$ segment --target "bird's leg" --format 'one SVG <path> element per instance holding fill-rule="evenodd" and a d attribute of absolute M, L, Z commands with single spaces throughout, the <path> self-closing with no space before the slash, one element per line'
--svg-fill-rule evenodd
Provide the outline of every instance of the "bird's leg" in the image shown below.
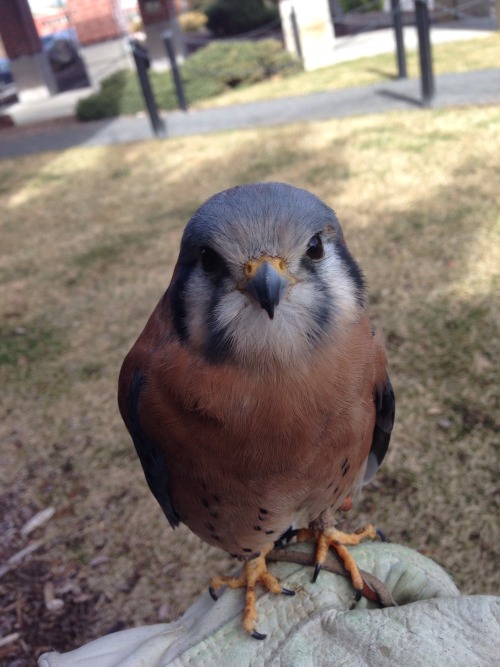
<path fill-rule="evenodd" d="M 356 599 L 360 599 L 363 588 L 363 580 L 358 567 L 353 557 L 346 547 L 346 545 L 353 546 L 359 544 L 362 539 L 366 538 L 375 539 L 379 533 L 371 524 L 351 534 L 343 532 L 331 527 L 324 527 L 320 529 L 309 528 L 300 530 L 297 536 L 297 541 L 305 541 L 313 539 L 316 543 L 316 558 L 313 579 L 314 583 L 318 576 L 322 566 L 326 559 L 330 546 L 334 549 L 342 561 L 349 574 L 356 593 Z"/>
<path fill-rule="evenodd" d="M 341 506 L 340 506 L 339 510 L 342 511 L 346 512 L 351 510 L 352 508 L 353 503 L 352 496 L 349 495 Z"/>
<path fill-rule="evenodd" d="M 278 579 L 269 573 L 265 558 L 266 553 L 271 550 L 271 547 L 254 559 L 245 562 L 241 575 L 237 577 L 229 576 L 216 576 L 211 579 L 209 590 L 212 598 L 217 599 L 215 591 L 225 585 L 231 588 L 246 588 L 245 604 L 243 614 L 243 629 L 256 639 L 263 639 L 267 636 L 258 632 L 255 628 L 257 619 L 256 600 L 256 584 L 260 583 L 271 592 L 275 594 L 295 595 L 294 592 L 282 587 Z"/>

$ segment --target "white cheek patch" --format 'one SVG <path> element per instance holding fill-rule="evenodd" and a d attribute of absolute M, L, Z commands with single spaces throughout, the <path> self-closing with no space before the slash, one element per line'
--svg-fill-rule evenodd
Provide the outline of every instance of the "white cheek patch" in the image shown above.
<path fill-rule="evenodd" d="M 317 302 L 324 297 L 313 282 L 302 281 L 297 283 L 288 290 L 283 301 L 289 308 L 293 308 L 296 312 L 297 318 L 304 319 L 313 321 L 310 314 Z"/>
<path fill-rule="evenodd" d="M 356 321 L 359 315 L 359 305 L 357 301 L 356 286 L 352 278 L 349 273 L 344 261 L 340 258 L 335 249 L 334 248 L 322 262 L 321 273 L 331 300 L 334 305 L 334 314 L 336 326 L 341 327 L 344 325 L 349 325 Z"/>
<path fill-rule="evenodd" d="M 223 297 L 216 308 L 215 319 L 217 323 L 219 330 L 223 331 L 230 328 L 237 318 L 240 318 L 242 311 L 246 308 L 251 308 L 248 297 L 240 291 L 234 290 Z"/>

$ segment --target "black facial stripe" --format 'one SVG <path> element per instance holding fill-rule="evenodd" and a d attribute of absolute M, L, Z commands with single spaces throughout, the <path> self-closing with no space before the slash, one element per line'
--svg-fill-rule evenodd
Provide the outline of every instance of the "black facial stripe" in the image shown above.
<path fill-rule="evenodd" d="M 347 268 L 349 276 L 354 283 L 356 291 L 356 302 L 363 308 L 365 304 L 365 284 L 363 275 L 360 268 L 350 253 L 347 247 L 344 243 L 338 243 L 336 246 L 337 252 Z"/>
<path fill-rule="evenodd" d="M 214 281 L 214 291 L 207 311 L 208 315 L 208 333 L 207 342 L 205 350 L 205 356 L 208 361 L 213 364 L 217 364 L 221 363 L 228 358 L 231 350 L 230 340 L 225 329 L 221 330 L 216 318 L 217 309 L 221 299 L 227 292 L 223 278 L 219 277 L 220 278 Z"/>
<path fill-rule="evenodd" d="M 184 344 L 189 338 L 188 321 L 189 314 L 186 310 L 186 288 L 191 276 L 192 272 L 199 267 L 206 279 L 212 283 L 215 297 L 212 301 L 212 305 L 217 303 L 220 297 L 219 293 L 223 284 L 224 279 L 230 274 L 229 269 L 225 262 L 221 260 L 220 268 L 216 271 L 210 274 L 203 270 L 201 266 L 201 248 L 193 247 L 183 248 L 181 252 L 185 259 L 177 276 L 175 282 L 171 287 L 172 291 L 172 295 L 171 299 L 173 323 L 176 332 L 180 339 Z M 213 312 L 212 306 L 208 312 Z"/>
<path fill-rule="evenodd" d="M 174 285 L 169 289 L 172 289 L 171 303 L 172 311 L 172 317 L 173 325 L 182 343 L 187 342 L 188 336 L 187 316 L 186 312 L 185 293 L 186 286 L 195 267 L 194 263 L 184 266 L 176 278 Z"/>
<path fill-rule="evenodd" d="M 313 316 L 314 320 L 318 327 L 321 333 L 326 333 L 331 320 L 331 314 L 333 307 L 331 304 L 323 302 L 316 307 L 313 312 Z"/>
<path fill-rule="evenodd" d="M 331 320 L 332 313 L 334 312 L 334 307 L 327 286 L 323 280 L 316 274 L 315 280 L 316 282 L 315 291 L 320 294 L 318 301 L 314 305 L 312 312 L 313 319 L 317 327 L 318 334 L 315 336 L 318 340 L 321 336 L 321 334 L 327 333 Z"/>

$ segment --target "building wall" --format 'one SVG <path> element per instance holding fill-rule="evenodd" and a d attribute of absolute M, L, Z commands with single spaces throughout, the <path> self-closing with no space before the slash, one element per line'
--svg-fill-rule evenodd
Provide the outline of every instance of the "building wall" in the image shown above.
<path fill-rule="evenodd" d="M 12 0 L 0 2 L 0 30 L 4 47 L 8 57 L 13 60 L 22 56 L 28 56 L 36 54 L 41 51 L 41 44 L 28 2 L 28 0 Z"/>
<path fill-rule="evenodd" d="M 109 40 L 115 39 L 125 34 L 126 28 L 121 11 L 119 0 L 100 0 L 97 2 L 94 0 L 67 0 L 67 11 L 71 25 L 75 28 L 81 45 L 87 45 Z"/>
<path fill-rule="evenodd" d="M 68 22 L 65 9 L 55 9 L 45 12 L 42 14 L 33 13 L 33 16 L 38 33 L 41 36 L 49 35 L 55 32 L 68 29 Z"/>

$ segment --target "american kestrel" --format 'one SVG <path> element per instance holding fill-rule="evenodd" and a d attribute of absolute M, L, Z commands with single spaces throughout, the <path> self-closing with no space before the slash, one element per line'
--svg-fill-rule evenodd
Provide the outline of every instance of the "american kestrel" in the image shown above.
<path fill-rule="evenodd" d="M 336 530 L 330 515 L 347 503 L 354 490 L 373 477 L 388 448 L 396 404 L 387 372 L 387 360 L 381 335 L 373 330 L 366 308 L 364 275 L 348 250 L 336 213 L 312 193 L 282 183 L 262 183 L 231 188 L 210 198 L 196 212 L 186 226 L 171 283 L 122 365 L 119 383 L 119 407 L 138 454 L 148 484 L 173 529 L 182 521 L 205 542 L 222 549 L 245 562 L 241 577 L 213 577 L 211 592 L 223 585 L 247 588 L 243 623 L 245 630 L 258 639 L 265 637 L 256 630 L 255 586 L 258 581 L 273 592 L 291 594 L 267 571 L 265 557 L 279 539 L 296 529 L 307 529 L 317 540 L 315 577 L 331 545 L 343 560 L 358 593 L 363 584 L 358 568 L 345 546 L 376 535 L 372 525 L 351 536 Z"/>

